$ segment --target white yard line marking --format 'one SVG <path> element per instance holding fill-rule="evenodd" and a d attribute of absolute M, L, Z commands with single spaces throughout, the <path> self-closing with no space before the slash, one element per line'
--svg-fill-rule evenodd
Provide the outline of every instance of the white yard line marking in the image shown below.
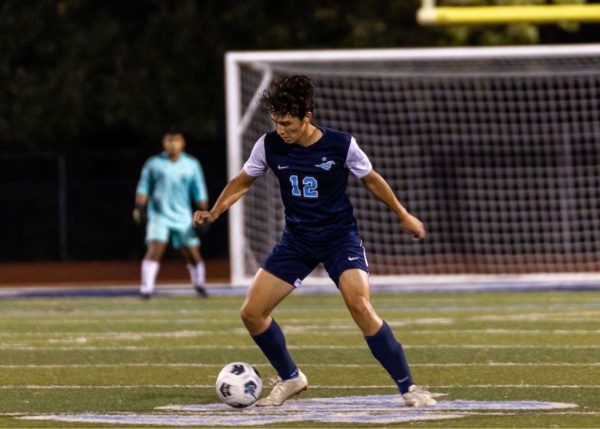
<path fill-rule="evenodd" d="M 600 415 L 600 412 L 594 411 L 544 411 L 544 415 L 558 415 L 565 416 L 580 415 L 584 416 L 589 415 L 593 416 L 596 415 Z M 501 416 L 512 415 L 516 414 L 513 412 L 504 412 L 500 411 L 490 412 L 476 412 L 472 411 L 467 414 L 472 415 L 481 415 L 485 416 L 496 415 Z M 11 412 L 7 413 L 0 413 L 0 416 L 6 417 L 25 416 L 34 416 L 37 414 L 22 412 Z M 115 412 L 110 415 L 131 415 L 125 412 L 119 413 Z"/>
<path fill-rule="evenodd" d="M 65 324 L 73 324 L 77 325 L 86 324 L 99 324 L 104 325 L 108 324 L 125 323 L 139 324 L 156 323 L 209 324 L 221 325 L 222 321 L 217 321 L 213 318 L 209 319 L 191 318 L 112 318 L 103 317 L 91 318 L 87 316 L 84 318 L 76 318 L 62 319 L 43 317 L 35 317 L 35 323 L 44 325 Z M 0 318 L 4 323 L 14 323 L 31 322 L 32 317 L 7 318 Z M 237 320 L 231 318 L 231 324 L 237 324 Z"/>
<path fill-rule="evenodd" d="M 0 365 L 0 369 L 46 369 L 91 368 L 149 367 L 163 368 L 221 368 L 224 364 L 190 363 L 116 363 L 114 364 L 102 363 L 96 364 L 4 364 Z M 472 363 L 412 363 L 411 367 L 513 367 L 600 367 L 600 362 L 585 363 L 559 362 L 547 363 L 549 362 L 540 363 L 524 362 L 526 363 L 512 362 L 492 362 Z M 364 363 L 352 364 L 303 363 L 298 366 L 305 367 L 319 367 L 352 368 L 380 367 L 379 364 Z M 253 366 L 270 368 L 270 364 L 254 364 Z"/>
<path fill-rule="evenodd" d="M 62 390 L 71 389 L 75 390 L 80 389 L 134 389 L 138 388 L 183 389 L 214 389 L 216 385 L 210 384 L 192 384 L 186 385 L 178 384 L 166 385 L 138 384 L 136 385 L 0 385 L 0 390 L 22 389 L 39 390 Z M 471 388 L 499 388 L 524 389 L 533 388 L 556 389 L 560 388 L 577 389 L 583 388 L 588 389 L 600 389 L 600 385 L 535 385 L 527 384 L 497 385 L 427 385 L 430 390 L 440 389 Z M 395 386 L 389 384 L 385 385 L 361 385 L 357 386 L 339 385 L 314 385 L 310 384 L 310 389 L 385 389 L 396 390 Z"/>
<path fill-rule="evenodd" d="M 442 389 L 451 388 L 483 388 L 485 389 L 490 388 L 494 389 L 499 388 L 504 388 L 517 389 L 522 388 L 526 389 L 531 388 L 537 388 L 560 389 L 564 388 L 573 389 L 585 388 L 594 389 L 600 389 L 600 385 L 550 385 L 518 384 L 474 384 L 472 385 L 429 385 L 430 388 L 434 389 L 438 388 Z"/>
<path fill-rule="evenodd" d="M 598 320 L 598 311 L 582 311 L 581 312 L 571 313 L 533 313 L 509 315 L 497 315 L 499 314 L 472 316 L 467 318 L 468 321 L 485 321 L 502 322 L 507 321 L 542 322 L 549 322 L 572 323 Z"/>
<path fill-rule="evenodd" d="M 54 347 L 40 346 L 28 346 L 21 344 L 9 345 L 11 344 L 0 344 L 0 350 L 31 351 L 94 351 L 103 350 L 108 351 L 131 350 L 165 350 L 166 346 L 170 350 L 216 350 L 220 349 L 231 350 L 258 350 L 256 345 L 241 345 L 237 346 L 225 345 L 202 345 L 168 346 L 164 345 L 150 346 L 74 346 L 67 347 L 61 346 Z M 438 344 L 404 345 L 403 343 L 403 348 L 408 349 L 505 349 L 509 350 L 514 349 L 540 349 L 544 350 L 548 349 L 561 350 L 595 350 L 600 349 L 600 344 L 586 345 L 571 345 L 567 344 L 559 345 L 548 345 L 544 344 L 540 345 L 522 344 L 515 345 L 491 344 Z M 320 345 L 306 346 L 288 345 L 288 349 L 293 350 L 366 350 L 367 345 Z"/>
<path fill-rule="evenodd" d="M 0 332 L 0 337 L 18 338 L 23 337 L 42 338 L 57 342 L 85 342 L 89 340 L 110 340 L 121 341 L 139 340 L 147 338 L 188 338 L 208 336 L 237 335 L 247 337 L 249 332 L 242 328 L 235 328 L 218 332 L 205 330 L 188 330 L 157 332 L 138 332 L 134 331 L 106 332 L 88 332 L 84 331 L 72 332 L 54 332 L 14 333 Z M 600 335 L 600 329 L 585 330 L 581 329 L 550 329 L 546 330 L 536 329 L 463 329 L 441 330 L 420 330 L 410 329 L 405 335 L 532 335 Z M 357 328 L 348 329 L 332 328 L 330 332 L 326 326 L 317 331 L 312 328 L 297 326 L 284 326 L 283 328 L 287 335 L 309 335 L 313 337 L 348 336 L 357 337 L 361 335 Z"/>
<path fill-rule="evenodd" d="M 438 314 L 442 312 L 463 312 L 474 313 L 478 312 L 488 315 L 495 313 L 502 315 L 523 314 L 524 309 L 531 314 L 532 310 L 544 311 L 551 315 L 562 315 L 589 314 L 600 308 L 599 304 L 587 302 L 567 304 L 553 303 L 525 303 L 518 305 L 459 305 L 454 302 L 437 306 L 423 305 L 419 302 L 413 302 L 409 305 L 405 302 L 377 303 L 376 306 L 380 313 L 400 313 L 404 314 L 427 313 Z M 184 315 L 188 317 L 197 317 L 215 321 L 215 317 L 207 319 L 206 315 L 214 313 L 219 315 L 228 314 L 229 311 L 216 308 L 188 309 L 166 308 L 162 310 L 149 310 L 142 308 L 132 308 L 126 312 L 117 310 L 113 311 L 90 308 L 83 310 L 76 310 L 69 312 L 69 316 L 87 318 L 106 318 L 110 317 L 126 319 L 150 318 L 156 316 L 167 318 L 173 315 Z M 332 301 L 333 309 L 323 305 L 313 306 L 295 306 L 288 303 L 285 309 L 286 313 L 337 313 L 341 316 L 347 314 L 346 308 Z M 38 316 L 48 318 L 49 313 L 45 311 L 33 310 L 5 311 L 0 320 L 6 320 L 16 318 L 26 320 Z M 56 317 L 64 317 L 64 313 L 56 313 Z M 231 309 L 231 315 L 237 314 L 237 310 Z M 229 320 L 238 320 L 232 316 Z"/>
<path fill-rule="evenodd" d="M 67 319 L 45 318 L 35 317 L 36 324 L 45 325 L 83 325 L 130 324 L 175 324 L 216 325 L 221 328 L 224 323 L 231 325 L 235 328 L 239 328 L 240 324 L 238 318 L 233 319 L 221 320 L 197 318 L 150 318 L 144 319 L 142 323 L 139 318 L 71 318 Z M 296 326 L 308 329 L 314 329 L 318 330 L 323 328 L 357 330 L 358 328 L 352 323 L 351 319 L 327 319 L 320 323 L 319 321 L 303 319 L 285 319 L 283 323 L 287 327 Z M 449 325 L 455 323 L 454 319 L 448 318 L 409 318 L 411 319 L 396 321 L 388 321 L 389 325 L 393 327 L 400 327 L 418 325 Z M 30 321 L 31 318 L 8 319 L 0 317 L 5 322 L 20 323 Z M 42 333 L 22 333 L 25 334 L 40 335 Z M 0 335 L 7 335 L 7 333 L 0 333 Z"/>
<path fill-rule="evenodd" d="M 118 332 L 89 332 L 83 331 L 79 332 L 46 332 L 24 333 L 0 333 L 0 336 L 9 337 L 57 337 L 60 339 L 76 339 L 88 337 L 95 339 L 101 339 L 128 340 L 142 338 L 155 338 L 169 337 L 184 338 L 209 335 L 222 335 L 223 332 L 200 330 L 181 330 L 179 331 L 151 332 L 120 331 Z M 228 335 L 232 331 L 226 331 Z M 248 335 L 247 330 L 244 334 Z"/>

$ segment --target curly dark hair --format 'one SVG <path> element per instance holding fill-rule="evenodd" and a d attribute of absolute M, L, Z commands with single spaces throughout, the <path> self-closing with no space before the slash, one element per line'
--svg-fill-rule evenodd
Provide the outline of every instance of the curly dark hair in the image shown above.
<path fill-rule="evenodd" d="M 260 101 L 265 111 L 271 113 L 284 116 L 288 114 L 293 117 L 304 118 L 307 112 L 313 112 L 314 108 L 314 87 L 311 78 L 303 75 L 290 75 L 272 83 L 269 89 L 264 91 Z"/>

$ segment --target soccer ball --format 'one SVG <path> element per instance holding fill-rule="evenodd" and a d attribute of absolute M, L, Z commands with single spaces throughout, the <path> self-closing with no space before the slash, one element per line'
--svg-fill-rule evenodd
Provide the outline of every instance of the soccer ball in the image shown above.
<path fill-rule="evenodd" d="M 255 403 L 259 396 L 262 390 L 262 382 L 259 372 L 252 366 L 243 362 L 233 362 L 226 365 L 220 372 L 217 378 L 216 385 L 216 392 L 219 398 L 226 404 L 232 407 L 239 408 L 245 408 Z"/>

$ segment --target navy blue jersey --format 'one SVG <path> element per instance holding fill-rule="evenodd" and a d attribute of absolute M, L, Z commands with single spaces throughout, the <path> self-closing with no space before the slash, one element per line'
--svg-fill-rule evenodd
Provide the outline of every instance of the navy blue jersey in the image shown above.
<path fill-rule="evenodd" d="M 358 146 L 355 139 L 349 134 L 321 127 L 323 135 L 318 141 L 308 147 L 287 143 L 274 131 L 266 133 L 256 143 L 251 156 L 244 166 L 244 171 L 254 177 L 266 174 L 270 168 L 278 179 L 282 199 L 285 209 L 286 230 L 296 236 L 306 241 L 323 241 L 346 234 L 357 227 L 347 192 L 348 173 L 352 171 L 359 178 L 363 177 L 373 169 L 368 159 Z"/>

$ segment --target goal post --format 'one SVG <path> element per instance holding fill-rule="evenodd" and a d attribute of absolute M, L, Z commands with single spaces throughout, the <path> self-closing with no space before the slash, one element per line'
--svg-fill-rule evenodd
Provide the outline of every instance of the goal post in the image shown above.
<path fill-rule="evenodd" d="M 408 209 L 424 221 L 429 234 L 422 243 L 415 243 L 401 231 L 392 212 L 376 200 L 352 177 L 349 182 L 349 193 L 366 247 L 372 284 L 501 282 L 519 280 L 533 281 L 600 281 L 600 45 L 519 47 L 229 52 L 225 57 L 228 147 L 228 174 L 231 179 L 239 172 L 255 141 L 273 126 L 258 105 L 258 98 L 273 80 L 287 74 L 307 74 L 313 78 L 316 88 L 315 123 L 352 133 L 377 169 L 386 178 Z M 232 285 L 249 285 L 261 262 L 280 236 L 283 226 L 283 210 L 275 177 L 271 173 L 257 180 L 249 193 L 229 209 L 229 242 Z M 309 277 L 306 283 L 331 283 L 322 267 Z"/>

